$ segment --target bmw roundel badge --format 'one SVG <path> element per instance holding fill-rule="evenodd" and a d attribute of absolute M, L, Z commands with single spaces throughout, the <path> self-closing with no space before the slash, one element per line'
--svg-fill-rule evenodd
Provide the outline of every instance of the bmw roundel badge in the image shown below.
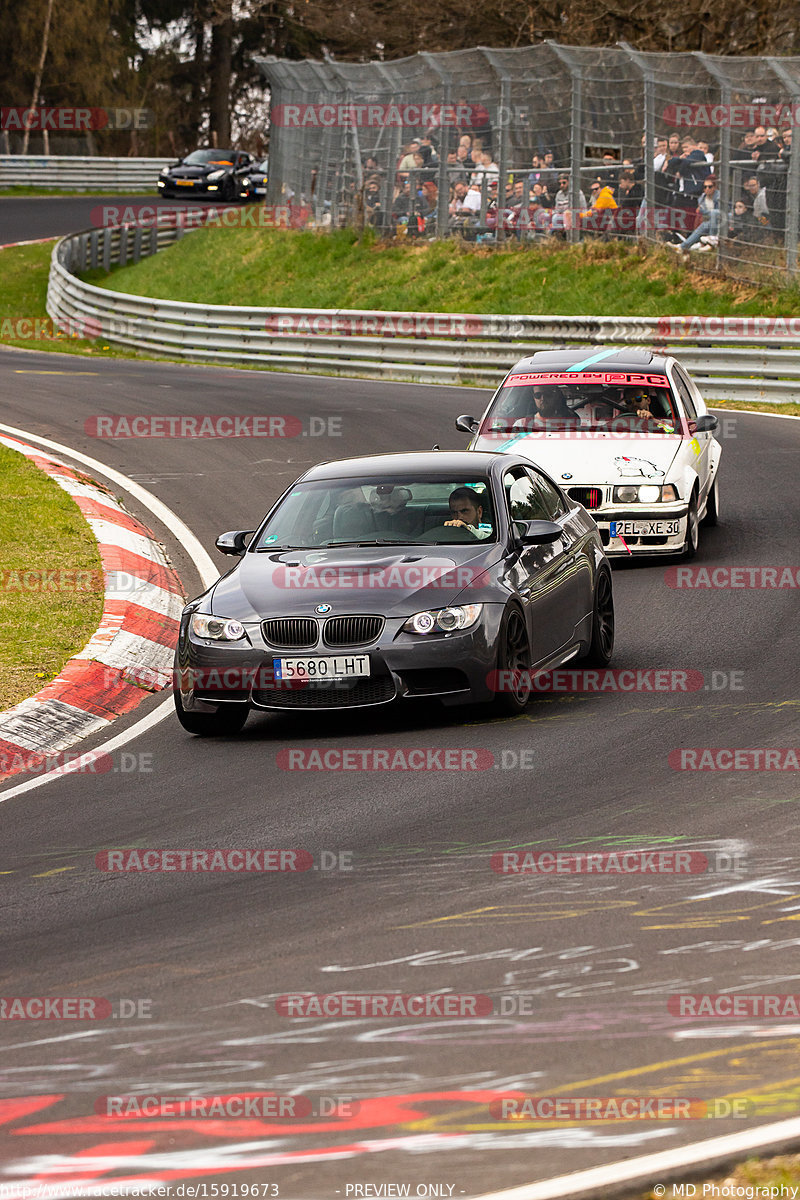
<path fill-rule="evenodd" d="M 562 474 L 561 478 L 565 480 L 569 480 L 573 477 L 572 474 L 567 472 Z"/>
<path fill-rule="evenodd" d="M 332 606 L 328 604 L 323 603 L 317 605 L 314 610 L 316 614 L 323 615 L 331 612 Z"/>

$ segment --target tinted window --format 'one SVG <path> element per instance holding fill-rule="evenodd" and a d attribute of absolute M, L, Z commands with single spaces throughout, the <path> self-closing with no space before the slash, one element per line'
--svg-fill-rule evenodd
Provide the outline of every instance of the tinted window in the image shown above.
<path fill-rule="evenodd" d="M 543 495 L 538 486 L 538 479 L 521 470 L 506 475 L 504 483 L 511 521 L 550 520 L 546 509 Z"/>
<path fill-rule="evenodd" d="M 541 507 L 544 515 L 541 519 L 555 521 L 566 512 L 566 508 L 564 502 L 555 487 L 544 477 L 533 472 L 530 472 L 538 491 Z"/>
<path fill-rule="evenodd" d="M 689 420 L 697 420 L 697 415 L 696 410 L 689 385 L 679 368 L 673 367 L 673 374 L 675 385 Z"/>

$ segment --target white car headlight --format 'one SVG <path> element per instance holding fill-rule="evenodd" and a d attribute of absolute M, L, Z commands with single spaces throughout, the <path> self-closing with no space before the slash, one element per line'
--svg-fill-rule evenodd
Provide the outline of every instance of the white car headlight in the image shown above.
<path fill-rule="evenodd" d="M 464 630 L 473 626 L 480 618 L 483 606 L 481 603 L 459 606 L 453 606 L 437 610 L 426 610 L 415 614 L 403 624 L 403 631 L 422 635 L 434 632 L 450 632 Z"/>
<path fill-rule="evenodd" d="M 677 499 L 677 493 L 674 485 L 667 485 L 663 488 L 659 485 L 623 485 L 614 487 L 613 500 L 617 502 L 628 503 L 638 502 L 648 504 L 657 503 L 661 501 L 669 502 Z"/>
<path fill-rule="evenodd" d="M 191 631 L 197 637 L 223 641 L 238 641 L 245 637 L 245 630 L 243 625 L 235 620 L 199 613 L 194 613 L 191 620 Z"/>
<path fill-rule="evenodd" d="M 225 171 L 222 169 L 211 172 L 206 178 L 210 181 L 218 181 L 225 175 Z"/>

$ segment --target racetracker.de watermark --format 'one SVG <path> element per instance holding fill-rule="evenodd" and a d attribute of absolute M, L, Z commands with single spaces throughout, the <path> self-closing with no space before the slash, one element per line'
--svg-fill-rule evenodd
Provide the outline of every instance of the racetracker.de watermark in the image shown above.
<path fill-rule="evenodd" d="M 778 565 L 774 566 L 701 567 L 677 566 L 666 569 L 664 579 L 668 587 L 675 589 L 705 590 L 732 590 L 751 589 L 774 590 L 795 590 L 800 588 L 800 566 Z"/>
<path fill-rule="evenodd" d="M 489 1113 L 495 1120 L 523 1121 L 527 1120 L 544 1121 L 668 1120 L 742 1118 L 752 1115 L 755 1105 L 745 1098 L 707 1100 L 694 1098 L 654 1096 L 592 1097 L 509 1095 L 490 1102 Z"/>
<path fill-rule="evenodd" d="M 571 874 L 595 874 L 604 875 L 637 874 L 681 875 L 694 874 L 739 873 L 746 869 L 747 864 L 743 856 L 722 851 L 654 850 L 619 849 L 593 852 L 511 850 L 494 852 L 490 858 L 490 867 L 495 873 L 519 876 L 545 876 Z"/>
<path fill-rule="evenodd" d="M 709 748 L 681 748 L 671 751 L 668 758 L 669 765 L 674 770 L 744 771 L 795 771 L 800 769 L 800 748 Z"/>
<path fill-rule="evenodd" d="M 323 994 L 291 993 L 278 996 L 275 1002 L 275 1011 L 278 1016 L 290 1018 L 324 1017 L 385 1018 L 432 1018 L 453 1019 L 493 1015 L 494 1003 L 491 996 L 484 994 L 431 993 L 427 994 L 373 993 L 339 993 Z"/>
<path fill-rule="evenodd" d="M 42 775 L 54 772 L 60 775 L 75 774 L 93 775 L 114 774 L 151 774 L 154 769 L 154 756 L 152 752 L 112 752 L 92 751 L 79 754 L 66 751 L 45 753 L 20 749 L 0 751 L 0 775 L 8 773 Z"/>
<path fill-rule="evenodd" d="M 120 998 L 115 1000 L 99 997 L 37 996 L 17 997 L 0 997 L 0 1020 L 61 1020 L 152 1019 L 152 1000 L 148 998 Z"/>
<path fill-rule="evenodd" d="M 279 565 L 272 575 L 272 585 L 291 590 L 399 590 L 437 588 L 459 591 L 466 587 L 479 587 L 487 585 L 490 580 L 489 572 L 465 566 L 458 567 L 419 563 L 395 563 L 390 566 L 370 565 L 342 565 L 322 566 L 317 564 L 289 566 Z"/>
<path fill-rule="evenodd" d="M 0 321 L 0 339 L 6 341 L 62 341 L 66 338 L 75 339 L 95 340 L 102 335 L 102 326 L 99 319 L 88 317 L 55 323 L 49 318 L 5 318 Z"/>
<path fill-rule="evenodd" d="M 800 335 L 800 317 L 699 316 L 664 316 L 657 319 L 657 339 L 689 338 L 694 340 L 706 338 L 710 340 L 718 338 L 750 340 L 764 340 L 792 338 Z"/>
<path fill-rule="evenodd" d="M 640 693 L 644 694 L 689 693 L 701 691 L 744 691 L 744 672 L 740 670 L 726 670 L 716 669 L 704 672 L 691 668 L 675 669 L 665 668 L 561 669 L 551 672 L 533 673 L 515 668 L 491 671 L 487 677 L 487 686 L 496 693 L 517 692 L 521 687 L 528 688 L 534 693 L 548 694 L 593 693 Z"/>
<path fill-rule="evenodd" d="M 148 1094 L 140 1095 L 109 1095 L 98 1098 L 94 1105 L 95 1114 L 108 1117 L 154 1119 L 245 1119 L 268 1120 L 349 1119 L 358 1116 L 361 1102 L 345 1096 L 324 1094 L 313 1095 L 299 1094 L 295 1095 L 263 1092 L 173 1096 Z"/>
<path fill-rule="evenodd" d="M 751 129 L 760 125 L 782 127 L 800 124 L 800 104 L 792 103 L 767 104 L 763 103 L 739 104 L 676 104 L 667 105 L 662 112 L 662 118 L 665 124 L 675 127 L 706 128 L 734 128 Z"/>
<path fill-rule="evenodd" d="M 484 105 L 461 102 L 453 104 L 387 103 L 316 103 L 275 105 L 270 111 L 270 120 L 273 125 L 289 128 L 323 128 L 344 127 L 397 128 L 418 127 L 430 129 L 440 127 L 471 127 L 485 123 L 490 115 Z"/>
<path fill-rule="evenodd" d="M 475 772 L 498 767 L 502 769 L 533 769 L 533 751 L 522 751 L 524 766 L 517 751 L 503 751 L 498 759 L 493 752 L 482 748 L 419 748 L 389 747 L 357 749 L 281 749 L 276 756 L 277 767 L 285 771 L 404 771 L 408 772 L 429 771 Z"/>
<path fill-rule="evenodd" d="M 797 1020 L 800 1015 L 800 994 L 689 994 L 681 993 L 668 996 L 667 1007 L 670 1014 L 680 1017 L 705 1017 L 738 1019 L 745 1018 L 772 1018 Z"/>
<path fill-rule="evenodd" d="M 257 205 L 233 206 L 170 204 L 137 203 L 107 204 L 94 207 L 90 214 L 91 225 L 96 228 L 113 228 L 119 226 L 157 226 L 192 228 L 206 225 L 228 228 L 305 228 L 315 213 L 310 205 Z"/>
<path fill-rule="evenodd" d="M 311 415 L 303 420 L 293 415 L 238 415 L 228 414 L 206 415 L 97 415 L 86 418 L 83 431 L 90 437 L 114 440 L 126 438 L 152 438 L 179 439 L 248 437 L 255 438 L 342 437 L 342 418 Z"/>
<path fill-rule="evenodd" d="M 251 848 L 247 849 L 166 849 L 137 847 L 133 848 L 103 850 L 95 855 L 95 864 L 98 870 L 105 872 L 131 872 L 140 873 L 163 872 L 221 872 L 244 873 L 303 872 L 316 868 L 312 854 L 304 849 Z"/>
<path fill-rule="evenodd" d="M 144 108 L 113 108 L 70 106 L 4 107 L 0 108 L 0 130 L 11 132 L 71 132 L 82 133 L 104 129 L 115 130 L 141 130 L 151 128 L 154 123 L 154 111 Z"/>
<path fill-rule="evenodd" d="M 395 337 L 426 338 L 431 337 L 478 337 L 484 332 L 486 323 L 479 317 L 461 315 L 388 312 L 371 314 L 345 313 L 308 313 L 298 314 L 270 314 L 265 321 L 265 331 L 281 336 L 294 336 Z"/>

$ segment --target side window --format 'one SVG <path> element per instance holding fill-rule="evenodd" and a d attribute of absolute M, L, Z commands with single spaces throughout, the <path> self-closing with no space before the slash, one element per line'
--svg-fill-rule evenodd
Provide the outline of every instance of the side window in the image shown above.
<path fill-rule="evenodd" d="M 532 471 L 527 472 L 533 480 L 539 494 L 542 513 L 541 519 L 555 521 L 567 511 L 565 504 L 558 492 L 548 480 Z"/>
<path fill-rule="evenodd" d="M 521 520 L 525 521 L 550 519 L 544 509 L 543 501 L 538 485 L 538 480 L 528 475 L 525 471 L 520 469 L 516 472 L 507 474 L 504 483 L 511 521 Z"/>
<path fill-rule="evenodd" d="M 679 368 L 673 367 L 673 374 L 674 381 L 688 420 L 693 421 L 697 420 L 697 414 L 695 406 L 688 383 Z"/>

